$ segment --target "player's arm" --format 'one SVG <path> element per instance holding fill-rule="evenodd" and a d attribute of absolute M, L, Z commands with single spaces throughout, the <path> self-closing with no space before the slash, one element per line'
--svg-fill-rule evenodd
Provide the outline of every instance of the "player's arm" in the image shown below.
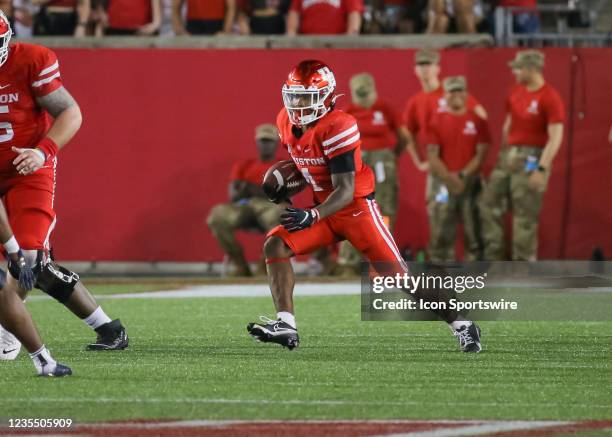
<path fill-rule="evenodd" d="M 34 148 L 19 148 L 13 147 L 12 150 L 19 154 L 13 163 L 20 174 L 25 175 L 35 172 L 42 167 L 47 160 L 55 155 L 59 149 L 69 142 L 80 128 L 82 121 L 82 115 L 78 104 L 64 87 L 61 87 L 44 96 L 36 98 L 38 105 L 49 113 L 54 120 L 50 129 L 44 139 L 39 142 Z"/>
<path fill-rule="evenodd" d="M 311 226 L 322 218 L 330 216 L 339 211 L 349 204 L 354 199 L 355 183 L 355 166 L 354 155 L 355 149 L 332 158 L 329 162 L 332 184 L 334 189 L 324 202 L 312 209 L 303 209 L 290 207 L 286 208 L 286 212 L 281 215 L 281 224 L 290 232 L 298 231 Z"/>

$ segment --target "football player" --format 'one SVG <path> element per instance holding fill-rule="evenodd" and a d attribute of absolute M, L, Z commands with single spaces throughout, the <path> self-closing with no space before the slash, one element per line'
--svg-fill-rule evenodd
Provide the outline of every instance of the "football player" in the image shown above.
<path fill-rule="evenodd" d="M 54 262 L 50 254 L 49 238 L 57 220 L 53 207 L 57 158 L 58 151 L 75 135 L 81 124 L 81 113 L 78 105 L 62 84 L 58 61 L 55 54 L 47 48 L 37 45 L 18 43 L 9 46 L 12 34 L 11 26 L 6 16 L 0 12 L 0 193 L 4 198 L 9 220 L 17 239 L 22 246 L 25 258 L 35 275 L 35 286 L 63 304 L 97 333 L 97 340 L 87 347 L 93 350 L 110 350 L 125 349 L 128 345 L 128 337 L 119 320 L 112 321 L 104 312 L 81 282 L 77 274 Z M 17 351 L 10 354 L 0 354 L 0 359 L 15 359 L 21 345 L 17 339 L 13 339 L 13 346 L 8 349 Z M 22 287 L 18 292 L 23 299 L 27 292 Z M 11 335 L 7 332 L 2 332 L 5 342 Z M 11 267 L 14 260 L 8 259 Z"/>
<path fill-rule="evenodd" d="M 18 293 L 19 289 L 28 291 L 33 288 L 35 280 L 34 273 L 26 261 L 23 252 L 14 236 L 10 226 L 4 205 L 0 201 L 0 237 L 8 257 L 11 261 L 11 268 L 10 275 L 5 276 L 4 271 L 0 270 L 0 322 L 14 333 L 24 345 L 30 354 L 39 376 L 52 376 L 59 377 L 71 375 L 72 371 L 68 367 L 58 363 L 54 360 L 42 342 L 32 319 Z M 13 335 L 9 337 L 0 335 L 0 347 L 5 355 L 12 354 L 16 355 L 15 346 L 12 341 Z M 3 332 L 9 334 L 9 330 Z"/>
<path fill-rule="evenodd" d="M 311 252 L 320 247 L 347 240 L 364 256 L 381 275 L 407 272 L 407 268 L 391 235 L 384 222 L 374 196 L 374 177 L 371 169 L 361 161 L 360 136 L 355 117 L 334 108 L 336 83 L 334 75 L 328 66 L 319 61 L 308 60 L 300 63 L 292 69 L 282 89 L 284 108 L 277 117 L 277 125 L 282 143 L 313 190 L 316 206 L 308 209 L 288 207 L 281 217 L 281 224 L 268 233 L 264 246 L 270 286 L 277 313 L 277 321 L 261 316 L 261 323 L 250 323 L 247 327 L 248 332 L 259 341 L 277 343 L 290 349 L 297 347 L 299 342 L 293 302 L 294 274 L 290 261 L 292 256 Z M 444 311 L 437 314 L 448 322 L 459 341 L 461 349 L 467 352 L 480 352 L 480 331 L 474 323 L 460 318 L 456 312 Z M 420 290 L 414 295 L 416 299 L 431 300 L 434 295 Z M 275 203 L 287 200 L 283 198 L 271 198 Z"/>

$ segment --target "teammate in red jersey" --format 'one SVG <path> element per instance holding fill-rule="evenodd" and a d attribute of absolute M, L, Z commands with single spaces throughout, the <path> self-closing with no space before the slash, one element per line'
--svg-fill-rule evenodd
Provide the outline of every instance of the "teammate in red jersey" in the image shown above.
<path fill-rule="evenodd" d="M 56 222 L 56 216 L 53 208 L 57 159 L 58 150 L 71 140 L 80 127 L 82 118 L 78 105 L 62 84 L 57 57 L 52 51 L 42 46 L 20 43 L 9 45 L 12 33 L 7 17 L 0 13 L 0 193 L 4 198 L 10 224 L 23 248 L 24 256 L 36 275 L 36 287 L 55 298 L 97 332 L 97 341 L 89 345 L 88 349 L 124 349 L 129 344 L 126 332 L 119 320 L 111 321 L 81 282 L 77 274 L 55 263 L 50 254 L 49 238 Z M 15 278 L 8 274 L 8 284 L 14 282 Z M 21 297 L 25 298 L 26 290 L 20 290 Z M 20 343 L 15 339 L 15 346 L 20 348 Z"/>
<path fill-rule="evenodd" d="M 312 188 L 316 206 L 309 209 L 288 207 L 281 217 L 281 224 L 268 233 L 264 246 L 270 286 L 277 312 L 277 321 L 261 316 L 262 323 L 249 323 L 247 331 L 259 341 L 277 343 L 290 349 L 299 345 L 293 302 L 294 274 L 290 261 L 292 256 L 311 252 L 318 248 L 347 239 L 372 265 L 382 275 L 404 273 L 408 270 L 391 235 L 384 222 L 374 198 L 374 177 L 371 169 L 361 161 L 360 135 L 355 117 L 334 108 L 336 82 L 333 72 L 321 61 L 309 60 L 300 63 L 292 69 L 282 91 L 285 108 L 278 115 L 277 124 L 282 144 L 286 147 L 294 162 Z M 478 327 L 470 322 L 458 320 L 458 314 L 443 315 L 457 333 L 463 350 L 480 351 Z M 278 202 L 285 200 L 280 198 L 271 200 Z M 417 298 L 428 298 L 416 293 Z"/>

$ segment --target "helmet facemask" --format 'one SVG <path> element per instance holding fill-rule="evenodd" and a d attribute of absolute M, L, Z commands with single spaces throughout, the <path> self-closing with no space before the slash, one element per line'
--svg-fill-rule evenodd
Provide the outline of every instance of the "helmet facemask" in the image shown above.
<path fill-rule="evenodd" d="M 0 32 L 0 67 L 7 61 L 9 52 L 9 45 L 12 35 L 12 30 L 8 19 L 5 14 L 0 11 L 0 30 L 1 34 Z"/>
<path fill-rule="evenodd" d="M 321 118 L 330 111 L 333 105 L 333 97 L 334 88 L 329 85 L 319 89 L 312 87 L 307 89 L 300 85 L 284 85 L 282 91 L 283 101 L 291 123 L 297 126 L 306 126 Z"/>

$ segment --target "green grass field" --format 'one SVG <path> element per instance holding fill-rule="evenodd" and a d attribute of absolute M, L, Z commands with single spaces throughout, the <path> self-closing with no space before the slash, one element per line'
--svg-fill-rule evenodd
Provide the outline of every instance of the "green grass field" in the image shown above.
<path fill-rule="evenodd" d="M 291 352 L 274 345 L 256 343 L 246 333 L 246 324 L 262 314 L 273 315 L 270 298 L 219 298 L 103 300 L 103 306 L 111 316 L 120 317 L 129 330 L 131 344 L 128 350 L 116 353 L 86 352 L 82 347 L 93 338 L 91 330 L 52 300 L 37 300 L 27 303 L 55 357 L 73 368 L 75 376 L 59 380 L 36 378 L 31 361 L 23 352 L 16 362 L 0 362 L 0 384 L 5 395 L 0 397 L 0 417 L 70 417 L 79 422 L 136 419 L 372 419 L 406 418 L 431 419 L 538 419 L 579 420 L 612 418 L 612 322 L 482 322 L 484 352 L 477 355 L 459 353 L 456 341 L 445 324 L 430 322 L 361 322 L 359 296 L 300 297 L 295 302 L 302 344 L 298 350 Z M 147 284 L 125 284 L 112 286 L 92 285 L 93 292 L 129 292 L 169 288 Z"/>

